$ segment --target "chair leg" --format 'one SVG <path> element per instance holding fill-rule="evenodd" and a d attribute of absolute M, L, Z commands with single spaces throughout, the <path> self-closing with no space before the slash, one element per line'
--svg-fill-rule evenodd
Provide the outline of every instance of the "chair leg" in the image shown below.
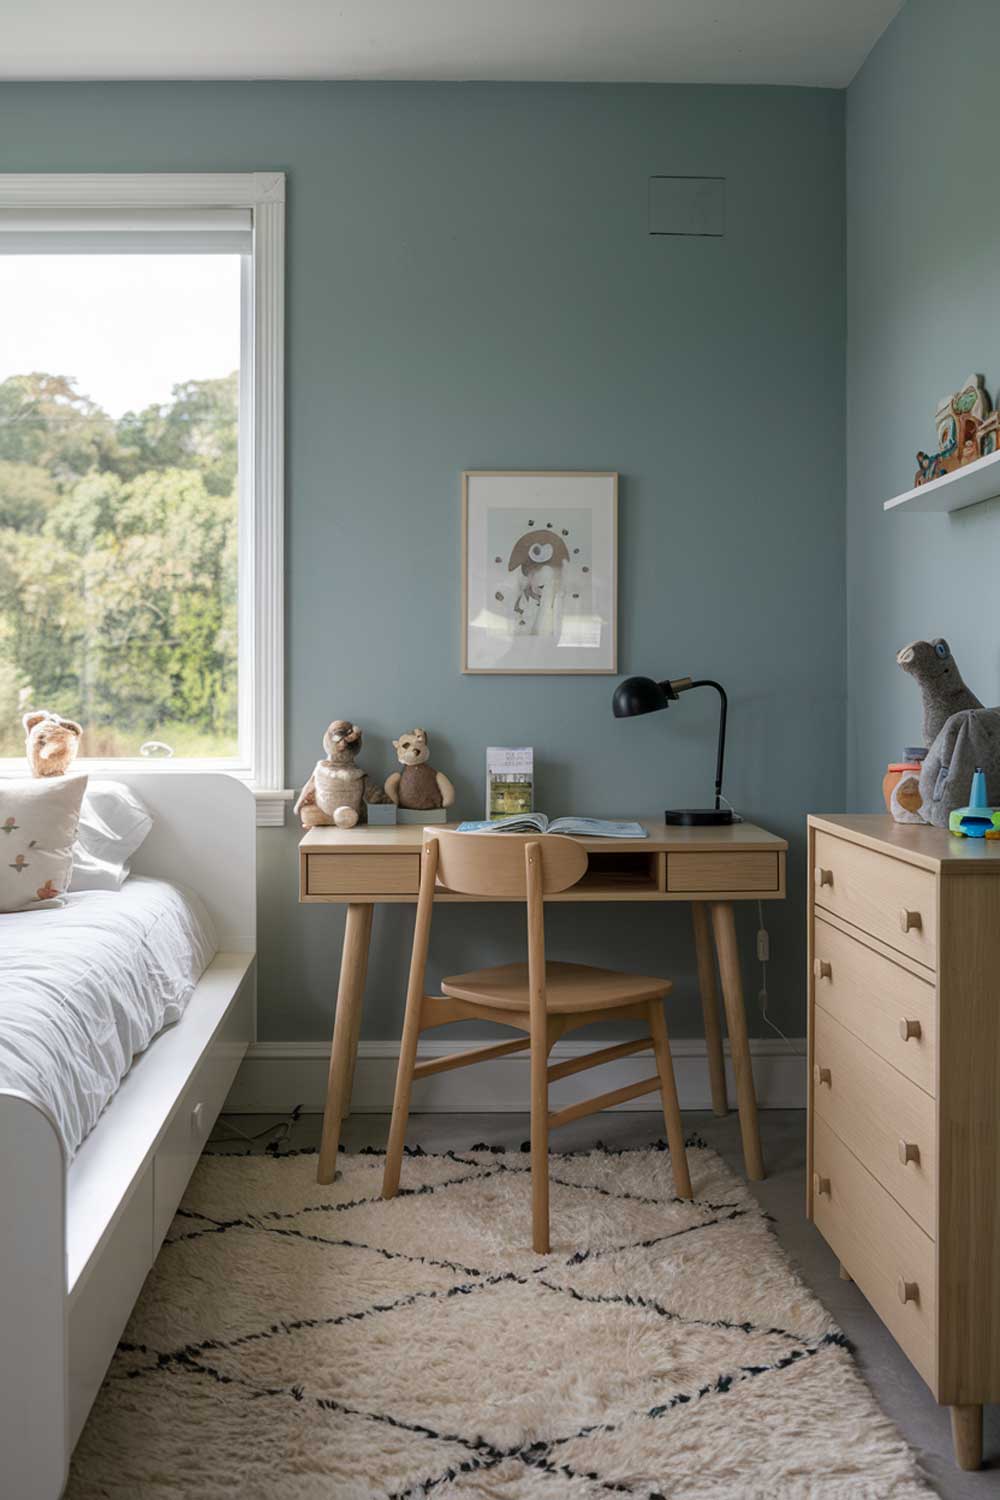
<path fill-rule="evenodd" d="M 531 1024 L 531 1117 L 530 1128 L 533 1250 L 539 1254 L 548 1254 L 550 1250 L 548 1138 L 548 1055 L 550 1046 L 548 1026 L 543 1016 L 541 1025 Z"/>
<path fill-rule="evenodd" d="M 648 1007 L 649 1025 L 655 1053 L 660 1082 L 664 1119 L 670 1152 L 676 1194 L 682 1198 L 691 1199 L 693 1194 L 684 1144 L 684 1136 L 668 1034 L 661 1001 L 651 1001 Z"/>
<path fill-rule="evenodd" d="M 413 1076 L 421 1028 L 422 999 L 407 1006 L 401 1043 L 391 1122 L 384 1170 L 382 1196 L 386 1199 L 392 1198 L 398 1190 L 409 1110 Z"/>

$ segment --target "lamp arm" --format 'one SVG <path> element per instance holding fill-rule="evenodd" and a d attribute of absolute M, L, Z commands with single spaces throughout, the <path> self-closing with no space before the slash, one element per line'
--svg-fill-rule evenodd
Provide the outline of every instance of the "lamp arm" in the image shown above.
<path fill-rule="evenodd" d="M 719 682 L 709 679 L 691 681 L 689 687 L 694 688 L 705 686 L 716 689 L 720 698 L 720 714 L 715 787 L 715 806 L 718 810 L 721 805 L 724 758 L 728 705 L 727 694 Z"/>

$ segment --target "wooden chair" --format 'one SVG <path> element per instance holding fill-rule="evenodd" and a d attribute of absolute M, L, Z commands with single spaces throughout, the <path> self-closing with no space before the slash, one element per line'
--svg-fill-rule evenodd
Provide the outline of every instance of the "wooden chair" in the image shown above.
<path fill-rule="evenodd" d="M 587 869 L 587 853 L 570 838 L 549 835 L 477 834 L 428 830 L 422 849 L 421 875 L 404 1025 L 383 1184 L 383 1197 L 390 1198 L 397 1192 L 413 1079 L 531 1048 L 531 1158 L 533 1247 L 538 1254 L 549 1252 L 548 1130 L 645 1093 L 660 1090 L 677 1194 L 692 1197 L 674 1074 L 661 1001 L 673 986 L 667 979 L 629 975 L 577 964 L 545 962 L 543 897 L 575 886 Z M 425 995 L 425 970 L 436 881 L 446 889 L 489 898 L 520 898 L 526 900 L 528 961 L 452 976 L 442 981 L 442 996 Z M 551 1113 L 548 1107 L 548 1083 L 641 1050 L 652 1041 L 658 1075 Z M 417 1064 L 416 1059 L 420 1033 L 461 1019 L 488 1020 L 527 1033 L 527 1038 L 486 1046 Z M 571 1029 L 601 1021 L 624 1018 L 646 1020 L 651 1035 L 605 1048 L 550 1067 L 547 1058 L 556 1040 Z"/>

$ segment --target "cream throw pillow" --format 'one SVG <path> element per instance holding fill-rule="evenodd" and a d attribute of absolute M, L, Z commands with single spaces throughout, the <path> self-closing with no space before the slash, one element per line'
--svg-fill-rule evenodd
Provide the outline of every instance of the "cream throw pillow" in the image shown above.
<path fill-rule="evenodd" d="M 74 846 L 87 776 L 0 780 L 0 912 L 11 912 L 35 907 L 61 905 L 72 875 Z"/>

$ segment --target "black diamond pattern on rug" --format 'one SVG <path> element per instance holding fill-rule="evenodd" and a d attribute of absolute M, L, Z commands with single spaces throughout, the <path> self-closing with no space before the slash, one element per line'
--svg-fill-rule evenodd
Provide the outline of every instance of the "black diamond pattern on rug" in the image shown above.
<path fill-rule="evenodd" d="M 552 1157 L 552 1254 L 541 1258 L 530 1250 L 530 1176 L 526 1156 L 486 1151 L 406 1156 L 400 1196 L 382 1201 L 380 1156 L 343 1157 L 343 1179 L 319 1187 L 314 1156 L 203 1158 L 131 1320 L 74 1460 L 69 1500 L 250 1497 L 271 1500 L 359 1500 L 363 1497 L 550 1497 L 578 1500 L 613 1494 L 707 1497 L 759 1493 L 835 1494 L 857 1468 L 849 1442 L 823 1487 L 799 1490 L 796 1424 L 806 1412 L 865 1431 L 892 1499 L 928 1494 L 906 1450 L 855 1373 L 842 1334 L 789 1268 L 752 1197 L 714 1153 L 693 1144 L 689 1156 L 696 1196 L 692 1203 L 675 1198 L 668 1153 L 658 1150 Z"/>

